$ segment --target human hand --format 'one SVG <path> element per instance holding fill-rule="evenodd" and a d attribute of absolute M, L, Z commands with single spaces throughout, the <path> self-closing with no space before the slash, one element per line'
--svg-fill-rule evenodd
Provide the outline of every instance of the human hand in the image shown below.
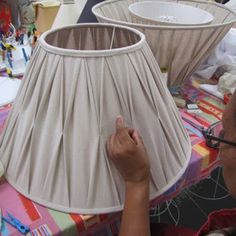
<path fill-rule="evenodd" d="M 116 130 L 115 134 L 111 135 L 107 142 L 107 150 L 109 158 L 111 159 L 122 176 L 126 182 L 135 183 L 139 183 L 143 181 L 149 180 L 150 167 L 148 155 L 144 144 L 142 139 L 137 130 L 129 128 L 126 128 L 124 122 L 123 117 L 119 116 L 116 120 Z"/>

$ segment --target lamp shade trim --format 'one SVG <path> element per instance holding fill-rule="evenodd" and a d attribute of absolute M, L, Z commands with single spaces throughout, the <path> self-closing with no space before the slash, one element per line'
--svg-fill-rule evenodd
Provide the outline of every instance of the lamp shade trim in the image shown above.
<path fill-rule="evenodd" d="M 29 194 L 23 189 L 16 185 L 11 179 L 11 177 L 6 174 L 5 173 L 5 177 L 10 184 L 18 191 L 28 198 L 46 207 L 67 213 L 88 214 L 102 214 L 114 212 L 118 212 L 123 210 L 123 204 L 119 206 L 104 208 L 100 209 L 95 209 L 79 208 L 81 209 L 75 208 L 69 208 L 62 205 L 59 205 L 48 202 L 36 197 Z M 173 182 L 171 183 L 160 191 L 161 192 L 155 193 L 151 193 L 149 199 L 150 197 L 150 201 L 154 200 L 155 199 L 168 190 L 180 179 L 186 170 L 189 164 L 190 159 L 189 157 L 189 161 L 183 166 L 183 168 L 173 180 Z M 190 158 L 191 156 L 191 150 L 190 148 L 188 155 Z M 0 169 L 1 167 L 1 161 L 0 163 Z"/>
<path fill-rule="evenodd" d="M 74 57 L 78 56 L 83 57 L 89 57 L 110 56 L 134 51 L 142 47 L 142 45 L 145 41 L 145 35 L 139 31 L 135 29 L 129 27 L 113 24 L 99 23 L 101 24 L 87 23 L 83 23 L 85 24 L 76 25 L 78 24 L 59 28 L 43 33 L 41 37 L 39 39 L 41 47 L 45 49 L 46 51 L 60 55 L 70 56 Z M 102 50 L 79 50 L 81 49 L 74 50 L 66 48 L 60 48 L 48 43 L 47 40 L 50 35 L 55 34 L 58 32 L 62 31 L 63 29 L 67 30 L 79 28 L 80 29 L 84 27 L 88 27 L 88 26 L 92 28 L 93 27 L 99 27 L 103 28 L 107 27 L 115 29 L 121 29 L 129 31 L 132 31 L 137 37 L 137 42 L 133 44 L 126 47 L 115 48 Z"/>

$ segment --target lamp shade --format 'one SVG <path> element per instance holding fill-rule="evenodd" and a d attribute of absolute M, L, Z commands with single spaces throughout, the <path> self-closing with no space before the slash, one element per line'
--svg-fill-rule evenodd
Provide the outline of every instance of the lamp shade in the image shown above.
<path fill-rule="evenodd" d="M 41 36 L 30 62 L 17 97 L 0 140 L 0 159 L 5 170 L 5 177 L 17 190 L 34 201 L 55 209 L 67 212 L 82 213 L 103 213 L 121 210 L 123 206 L 125 186 L 122 178 L 107 156 L 105 145 L 107 139 L 115 130 L 114 123 L 117 115 L 121 114 L 125 119 L 127 126 L 137 128 L 141 133 L 148 150 L 151 164 L 150 199 L 153 199 L 161 194 L 176 182 L 184 172 L 190 159 L 191 147 L 189 138 L 183 126 L 178 112 L 172 98 L 162 80 L 162 75 L 143 34 L 136 30 L 124 26 L 97 24 L 79 24 L 46 32 Z"/>
<path fill-rule="evenodd" d="M 176 2 L 152 1 L 137 2 L 130 4 L 128 8 L 130 12 L 136 19 L 136 20 L 140 19 L 141 23 L 144 20 L 154 24 L 180 25 L 194 25 L 209 24 L 213 20 L 213 16 L 208 12 L 200 8 L 187 5 Z"/>
<path fill-rule="evenodd" d="M 173 25 L 162 25 L 153 23 L 146 19 L 136 20 L 131 15 L 128 9 L 130 5 L 140 1 L 138 0 L 108 0 L 94 6 L 92 10 L 95 15 L 100 22 L 104 22 L 120 24 L 133 27 L 144 33 L 147 41 L 161 69 L 168 72 L 168 86 L 179 86 L 183 84 L 186 79 L 188 79 L 202 62 L 215 47 L 225 35 L 236 21 L 236 13 L 221 4 L 207 1 L 189 0 L 182 0 L 177 2 L 187 5 L 200 8 L 212 14 L 215 18 L 208 25 L 189 25 L 183 26 Z"/>

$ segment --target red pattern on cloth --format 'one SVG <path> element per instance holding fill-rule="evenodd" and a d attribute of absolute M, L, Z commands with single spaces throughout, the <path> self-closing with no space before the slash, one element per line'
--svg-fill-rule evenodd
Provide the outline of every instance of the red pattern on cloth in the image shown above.
<path fill-rule="evenodd" d="M 196 235 L 196 231 L 192 229 L 183 227 L 181 226 L 165 224 L 166 223 L 159 223 L 155 224 L 151 224 L 151 235 L 156 236 L 194 236 Z"/>
<path fill-rule="evenodd" d="M 236 227 L 236 208 L 232 209 L 224 209 L 210 213 L 208 216 L 208 219 L 206 223 L 201 227 L 196 236 L 202 236 L 211 231 L 215 230 L 222 229 L 230 227 Z"/>
<path fill-rule="evenodd" d="M 10 9 L 7 3 L 3 2 L 0 2 L 0 32 L 1 30 L 4 34 L 8 32 L 9 30 L 10 25 L 11 21 L 11 14 Z"/>

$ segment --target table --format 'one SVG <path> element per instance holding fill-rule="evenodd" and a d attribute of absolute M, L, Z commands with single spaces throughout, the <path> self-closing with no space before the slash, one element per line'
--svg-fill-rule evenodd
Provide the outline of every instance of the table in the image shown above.
<path fill-rule="evenodd" d="M 33 236 L 40 235 L 44 236 L 51 235 L 67 235 L 71 236 L 75 235 L 84 236 L 108 236 L 117 234 L 120 223 L 120 213 L 97 215 L 86 215 L 68 214 L 52 210 L 35 203 L 23 196 L 19 193 L 5 181 L 0 182 L 0 207 L 5 215 L 7 210 L 24 223 L 30 226 L 31 232 L 27 234 Z M 189 124 L 188 122 L 184 121 L 184 125 L 188 131 L 191 139 L 192 147 L 192 156 L 188 168 L 178 182 L 162 195 L 150 203 L 153 205 L 163 202 L 176 196 L 185 188 L 194 184 L 207 177 L 213 169 L 217 167 L 219 163 L 217 156 L 218 154 L 216 150 L 207 147 L 201 132 Z M 192 86 L 189 82 L 182 88 L 182 92 L 186 98 L 196 102 L 203 112 L 202 113 L 190 114 L 184 109 L 180 110 L 181 116 L 196 123 L 207 127 L 212 123 L 221 119 L 225 105 L 219 100 Z M 3 223 L 1 236 L 9 236 L 20 235 L 17 230 L 7 224 Z M 3 127 L 3 124 L 11 108 L 11 104 L 0 108 L 0 133 Z"/>

